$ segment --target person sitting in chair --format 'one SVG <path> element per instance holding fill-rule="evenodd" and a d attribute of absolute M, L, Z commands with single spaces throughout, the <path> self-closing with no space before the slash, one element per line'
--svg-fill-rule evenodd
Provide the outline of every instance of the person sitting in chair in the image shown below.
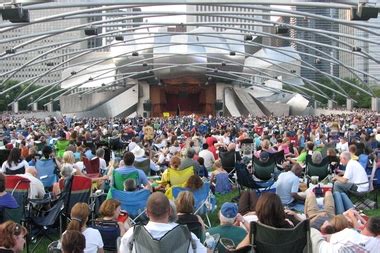
<path fill-rule="evenodd" d="M 368 177 L 366 173 L 364 168 L 361 166 L 359 162 L 351 159 L 351 153 L 348 151 L 346 151 L 341 153 L 340 157 L 340 161 L 346 168 L 343 176 L 339 175 L 335 176 L 332 180 L 334 181 L 334 191 L 343 192 L 347 193 L 351 191 L 352 192 L 364 192 L 368 191 L 369 187 Z"/>
<path fill-rule="evenodd" d="M 136 226 L 128 230 L 121 239 L 120 252 L 141 252 L 138 250 L 144 248 L 148 250 L 146 243 L 143 245 L 140 244 L 139 239 L 143 234 L 145 232 L 149 233 L 150 237 L 155 240 L 160 240 L 163 236 L 167 237 L 170 233 L 170 231 L 176 231 L 178 224 L 173 222 L 169 222 L 170 210 L 170 204 L 168 199 L 162 192 L 153 192 L 150 196 L 147 202 L 147 215 L 150 220 L 145 226 Z M 205 253 L 206 249 L 195 235 L 191 232 L 191 242 L 186 242 L 182 244 L 177 241 L 173 241 L 172 246 L 177 249 L 187 245 L 188 249 L 187 252 Z M 173 249 L 167 249 L 169 250 L 164 252 L 172 252 Z"/>

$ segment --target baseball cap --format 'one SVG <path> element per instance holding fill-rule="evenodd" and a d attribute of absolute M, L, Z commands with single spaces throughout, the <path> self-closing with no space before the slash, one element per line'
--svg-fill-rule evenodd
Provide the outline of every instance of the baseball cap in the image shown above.
<path fill-rule="evenodd" d="M 225 202 L 221 207 L 220 211 L 223 216 L 227 218 L 235 218 L 237 216 L 238 210 L 237 205 L 234 203 L 229 202 Z"/>

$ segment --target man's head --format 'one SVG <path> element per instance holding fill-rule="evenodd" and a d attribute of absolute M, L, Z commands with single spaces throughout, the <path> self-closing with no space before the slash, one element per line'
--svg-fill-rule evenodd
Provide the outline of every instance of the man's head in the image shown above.
<path fill-rule="evenodd" d="M 134 154 L 133 153 L 128 151 L 127 153 L 126 151 L 123 157 L 124 164 L 127 166 L 132 166 L 134 162 L 135 158 Z"/>
<path fill-rule="evenodd" d="M 220 223 L 223 225 L 225 224 L 232 225 L 235 221 L 235 219 L 238 213 L 238 209 L 236 204 L 234 203 L 229 202 L 225 202 L 221 207 L 219 214 Z"/>
<path fill-rule="evenodd" d="M 156 222 L 168 223 L 168 220 L 170 212 L 170 204 L 168 198 L 161 192 L 153 192 L 148 199 L 147 204 L 147 214 L 151 221 Z"/>
<path fill-rule="evenodd" d="M 96 151 L 96 156 L 100 158 L 104 158 L 105 152 L 106 151 L 102 148 L 98 148 Z"/>
<path fill-rule="evenodd" d="M 195 154 L 195 150 L 193 148 L 189 148 L 187 151 L 187 157 L 193 159 L 193 158 Z"/>
<path fill-rule="evenodd" d="M 377 237 L 380 236 L 380 216 L 375 216 L 377 217 L 370 217 L 368 221 L 365 226 L 365 227 L 362 232 L 362 234 L 369 236 Z"/>
<path fill-rule="evenodd" d="M 347 165 L 347 164 L 351 159 L 351 153 L 349 151 L 345 151 L 341 153 L 340 156 L 340 161 L 343 165 Z"/>
<path fill-rule="evenodd" d="M 300 165 L 301 164 L 295 163 L 297 164 L 294 164 L 291 170 L 295 175 L 299 177 L 300 176 L 301 176 L 303 169 Z"/>

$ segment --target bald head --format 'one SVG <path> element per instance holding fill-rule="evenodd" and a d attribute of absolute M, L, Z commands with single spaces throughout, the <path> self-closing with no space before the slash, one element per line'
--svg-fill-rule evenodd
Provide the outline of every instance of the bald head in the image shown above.
<path fill-rule="evenodd" d="M 301 164 L 296 163 L 292 166 L 291 170 L 296 176 L 300 176 L 302 174 L 303 168 L 299 165 Z"/>
<path fill-rule="evenodd" d="M 35 178 L 37 175 L 37 170 L 33 167 L 28 167 L 27 169 L 26 167 L 25 173 L 28 173 L 34 176 Z"/>
<path fill-rule="evenodd" d="M 170 212 L 170 204 L 168 198 L 161 192 L 153 192 L 148 199 L 147 204 L 147 213 L 151 221 L 164 220 L 167 222 Z"/>
<path fill-rule="evenodd" d="M 236 149 L 236 144 L 234 143 L 230 143 L 228 146 L 227 150 L 230 151 L 232 151 Z"/>

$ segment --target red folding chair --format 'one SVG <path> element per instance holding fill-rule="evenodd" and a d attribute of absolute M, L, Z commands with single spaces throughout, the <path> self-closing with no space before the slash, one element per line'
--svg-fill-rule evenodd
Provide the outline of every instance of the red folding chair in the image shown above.
<path fill-rule="evenodd" d="M 11 194 L 16 200 L 19 206 L 18 208 L 14 209 L 4 209 L 4 220 L 12 220 L 18 223 L 23 223 L 26 217 L 26 207 L 28 203 L 28 195 L 30 187 L 30 181 L 23 177 L 15 175 L 6 175 L 6 183 L 5 187 L 7 192 Z"/>
<path fill-rule="evenodd" d="M 83 158 L 83 162 L 87 173 L 87 176 L 93 178 L 99 177 L 100 173 L 100 161 L 98 157 L 96 158 L 91 160 L 86 158 Z"/>

